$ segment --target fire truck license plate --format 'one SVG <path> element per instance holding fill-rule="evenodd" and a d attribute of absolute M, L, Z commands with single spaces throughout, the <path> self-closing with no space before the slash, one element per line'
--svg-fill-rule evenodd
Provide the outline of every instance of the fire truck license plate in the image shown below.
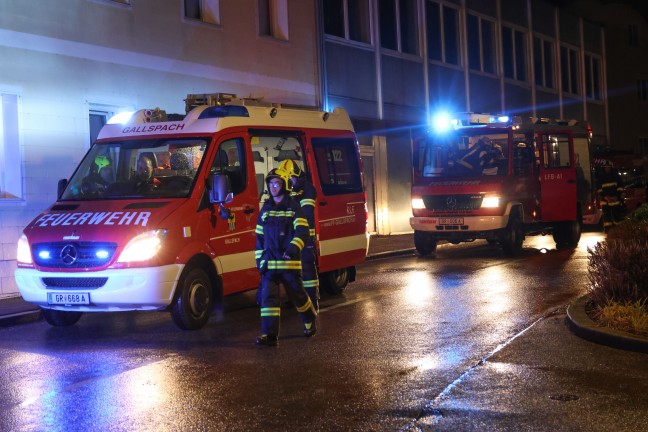
<path fill-rule="evenodd" d="M 462 218 L 439 218 L 439 220 L 438 224 L 441 225 L 463 225 L 464 223 L 464 219 Z"/>
<path fill-rule="evenodd" d="M 48 304 L 55 305 L 89 305 L 89 293 L 75 293 L 53 292 L 48 294 Z"/>

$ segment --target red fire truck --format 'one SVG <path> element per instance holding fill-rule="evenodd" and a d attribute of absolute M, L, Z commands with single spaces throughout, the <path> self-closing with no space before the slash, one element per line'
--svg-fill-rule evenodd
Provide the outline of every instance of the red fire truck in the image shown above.
<path fill-rule="evenodd" d="M 525 124 L 518 118 L 485 114 L 465 113 L 452 119 L 442 118 L 435 122 L 436 127 L 431 129 L 414 141 L 412 199 L 413 217 L 409 220 L 413 229 L 416 249 L 422 255 L 433 254 L 439 241 L 444 240 L 454 244 L 482 239 L 499 244 L 507 254 L 515 254 L 521 251 L 525 236 L 551 233 L 558 246 L 575 247 L 579 242 L 584 218 L 595 219 L 600 211 L 596 208 L 590 164 L 589 149 L 590 131 L 574 122 L 553 121 L 537 118 Z"/>
<path fill-rule="evenodd" d="M 225 295 L 257 287 L 260 279 L 254 263 L 255 231 L 267 173 L 286 159 L 297 160 L 318 190 L 317 211 L 318 264 L 323 287 L 337 293 L 355 278 L 355 266 L 365 260 L 368 244 L 366 207 L 359 149 L 349 116 L 342 108 L 328 113 L 302 107 L 289 107 L 225 94 L 189 95 L 187 116 L 169 115 L 160 110 L 140 110 L 103 127 L 97 139 L 70 178 L 59 183 L 59 200 L 27 226 L 18 244 L 16 282 L 24 299 L 40 306 L 47 321 L 53 325 L 73 325 L 83 313 L 135 310 L 169 310 L 176 324 L 183 329 L 198 329 L 206 324 L 212 308 Z"/>
<path fill-rule="evenodd" d="M 600 170 L 602 170 L 604 165 L 611 164 L 619 173 L 624 189 L 622 204 L 626 215 L 631 213 L 643 204 L 647 202 L 648 186 L 646 179 L 648 160 L 646 157 L 630 152 L 606 149 L 602 149 L 594 153 L 593 157 L 594 173 L 594 179 Z"/>

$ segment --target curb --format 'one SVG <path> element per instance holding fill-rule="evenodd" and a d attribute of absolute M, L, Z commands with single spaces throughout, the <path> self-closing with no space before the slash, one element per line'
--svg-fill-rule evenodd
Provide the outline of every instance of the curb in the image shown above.
<path fill-rule="evenodd" d="M 392 251 L 380 252 L 375 253 L 366 256 L 366 260 L 369 260 L 382 258 L 395 256 L 406 255 L 415 252 L 415 248 L 410 248 L 408 249 L 396 250 Z"/>
<path fill-rule="evenodd" d="M 15 313 L 8 315 L 0 316 L 0 328 L 9 327 L 20 324 L 24 324 L 39 321 L 41 318 L 41 312 L 39 308 L 35 310 L 31 310 Z"/>
<path fill-rule="evenodd" d="M 585 312 L 585 309 L 588 299 L 586 295 L 577 299 L 568 306 L 567 311 L 567 321 L 569 326 L 573 333 L 582 338 L 590 341 L 615 348 L 645 353 L 648 353 L 648 338 L 628 333 L 613 329 L 598 326 Z"/>

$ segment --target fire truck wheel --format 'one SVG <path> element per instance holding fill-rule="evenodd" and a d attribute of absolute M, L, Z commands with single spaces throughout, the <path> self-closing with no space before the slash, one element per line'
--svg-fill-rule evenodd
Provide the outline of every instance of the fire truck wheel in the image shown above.
<path fill-rule="evenodd" d="M 570 247 L 572 248 L 577 246 L 581 236 L 582 230 L 582 224 L 578 221 L 567 221 L 557 224 L 552 231 L 554 240 L 558 247 Z"/>
<path fill-rule="evenodd" d="M 436 250 L 437 244 L 437 240 L 433 236 L 426 232 L 422 231 L 414 231 L 414 241 L 415 247 L 417 251 L 420 255 L 427 256 L 433 254 Z"/>
<path fill-rule="evenodd" d="M 521 220 L 517 216 L 510 219 L 504 236 L 501 241 L 502 248 L 505 253 L 512 256 L 519 254 L 522 250 L 522 246 L 524 241 L 524 233 Z"/>
<path fill-rule="evenodd" d="M 348 284 L 350 276 L 348 268 L 342 268 L 334 271 L 326 272 L 320 275 L 320 279 L 322 283 L 322 286 L 327 293 L 331 295 L 338 295 L 342 293 L 345 289 Z"/>
<path fill-rule="evenodd" d="M 70 326 L 76 324 L 79 320 L 83 314 L 82 312 L 74 312 L 64 311 L 49 309 L 41 309 L 42 315 L 49 324 L 53 326 Z"/>
<path fill-rule="evenodd" d="M 201 328 L 206 324 L 209 318 L 213 301 L 213 293 L 209 277 L 201 268 L 195 267 L 184 272 L 178 284 L 178 291 L 171 308 L 171 315 L 176 325 L 183 330 L 193 330 Z"/>

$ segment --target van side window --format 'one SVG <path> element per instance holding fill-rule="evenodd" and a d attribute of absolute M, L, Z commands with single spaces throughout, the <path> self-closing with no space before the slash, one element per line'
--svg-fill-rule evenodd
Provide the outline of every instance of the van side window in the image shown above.
<path fill-rule="evenodd" d="M 322 190 L 325 195 L 333 195 L 351 193 L 363 192 L 358 154 L 355 142 L 352 138 L 313 138 L 312 142 Z"/>
<path fill-rule="evenodd" d="M 246 183 L 244 140 L 240 137 L 222 142 L 219 146 L 209 173 L 215 173 L 226 174 L 230 179 L 232 191 L 235 195 L 241 192 L 245 189 Z"/>

